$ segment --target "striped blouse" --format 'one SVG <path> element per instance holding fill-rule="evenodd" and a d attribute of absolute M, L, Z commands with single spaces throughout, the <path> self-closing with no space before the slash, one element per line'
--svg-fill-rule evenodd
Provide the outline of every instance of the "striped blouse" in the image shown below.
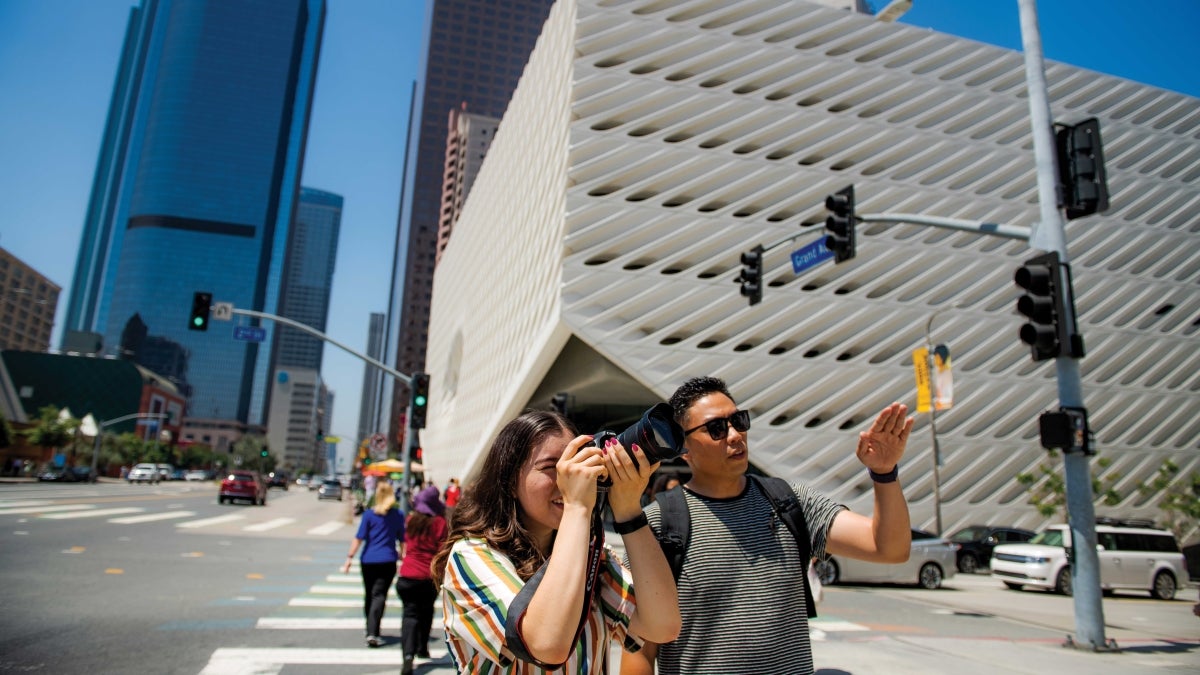
<path fill-rule="evenodd" d="M 442 585 L 442 599 L 445 628 L 449 650 L 460 673 L 539 675 L 550 672 L 528 662 L 516 661 L 505 646 L 505 624 L 508 607 L 524 585 L 511 561 L 502 553 L 490 548 L 483 539 L 463 539 L 454 543 L 446 567 Z M 606 545 L 597 584 L 599 593 L 580 638 L 564 667 L 551 672 L 581 675 L 599 675 L 606 672 L 606 661 L 611 639 L 623 640 L 635 607 L 635 601 L 631 575 L 611 549 Z"/>

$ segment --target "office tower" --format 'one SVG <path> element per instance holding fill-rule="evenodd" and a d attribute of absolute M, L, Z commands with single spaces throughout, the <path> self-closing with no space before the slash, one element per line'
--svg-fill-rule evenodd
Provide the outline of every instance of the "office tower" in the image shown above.
<path fill-rule="evenodd" d="M 554 0 L 430 0 L 423 69 L 415 97 L 413 119 L 408 144 L 392 282 L 392 298 L 388 313 L 389 364 L 407 374 L 424 368 L 432 279 L 436 260 L 441 192 L 445 159 L 446 115 L 464 104 L 473 113 L 501 119 Z M 385 409 L 389 410 L 390 438 L 397 438 L 398 422 L 408 403 L 407 388 L 394 386 L 389 377 L 385 382 Z"/>
<path fill-rule="evenodd" d="M 356 443 L 378 432 L 387 432 L 386 427 L 381 426 L 380 399 L 384 378 L 389 376 L 374 366 L 364 363 L 364 372 Z M 366 355 L 380 362 L 384 362 L 383 345 L 385 322 L 385 315 L 381 313 L 371 313 L 369 319 L 368 339 Z"/>
<path fill-rule="evenodd" d="M 288 244 L 283 285 L 278 314 L 325 333 L 340 227 L 343 198 L 339 195 L 302 186 Z M 321 370 L 324 341 L 292 327 L 282 326 L 277 330 L 276 367 L 295 366 Z"/>
<path fill-rule="evenodd" d="M 499 119 L 467 112 L 465 102 L 462 109 L 452 109 L 449 114 L 441 208 L 438 227 L 437 254 L 435 261 L 439 261 L 451 234 L 454 223 L 458 218 L 500 123 Z"/>
<path fill-rule="evenodd" d="M 580 430 L 621 429 L 693 375 L 719 375 L 752 419 L 750 459 L 763 472 L 810 484 L 860 513 L 872 510 L 872 481 L 854 454 L 857 435 L 892 401 L 916 405 L 915 348 L 945 343 L 953 357 L 954 407 L 936 414 L 942 494 L 935 495 L 931 414 L 919 414 L 900 468 L 915 528 L 935 527 L 935 500 L 942 500 L 946 531 L 992 519 L 1036 529 L 1045 523 L 1015 477 L 1061 462 L 1039 445 L 1039 415 L 1058 406 L 1054 361 L 1034 363 L 1020 332 L 1014 272 L 1037 253 L 1024 240 L 879 218 L 858 224 L 856 258 L 795 268 L 791 254 L 825 238 L 826 196 L 853 184 L 860 216 L 901 213 L 1023 227 L 1039 221 L 1039 199 L 1022 53 L 808 2 L 682 0 L 665 5 L 561 0 L 555 6 L 437 269 L 429 328 L 430 414 L 421 441 L 437 451 L 423 460 L 431 476 L 470 475 L 502 425 L 525 408 L 548 409 L 556 394 L 567 391 Z M 1120 505 L 1097 504 L 1099 515 L 1156 518 L 1160 496 L 1137 493 L 1169 459 L 1183 477 L 1199 470 L 1200 306 L 1200 181 L 1197 98 L 1051 61 L 1045 68 L 1053 120 L 1072 124 L 1095 116 L 1102 130 L 1110 207 L 1066 224 L 1076 306 L 1087 348 L 1079 373 L 1099 456 L 1115 460 L 1110 470 L 1095 462 L 1098 479 L 1119 477 Z M 779 242 L 763 259 L 763 302 L 752 306 L 737 292 L 741 252 Z M 496 214 L 505 214 L 504 236 L 496 236 Z"/>
<path fill-rule="evenodd" d="M 229 302 L 238 308 L 277 313 L 288 233 L 295 209 L 325 11 L 324 0 L 269 0 L 213 3 L 196 0 L 145 0 L 131 12 L 101 147 L 67 311 L 67 331 L 103 333 L 105 353 L 146 362 L 149 343 L 171 368 L 164 376 L 191 392 L 188 416 L 260 425 L 264 417 L 274 326 L 266 322 L 266 344 L 233 340 L 231 323 L 214 322 L 207 332 L 188 331 L 186 327 L 193 291 L 211 291 L 216 302 Z"/>
<path fill-rule="evenodd" d="M 49 347 L 56 311 L 60 287 L 3 248 L 0 248 L 0 328 L 0 351 L 5 349 L 45 352 Z"/>
<path fill-rule="evenodd" d="M 323 437 L 325 433 L 323 401 L 325 386 L 318 372 L 309 368 L 295 367 L 276 370 L 273 380 L 267 422 L 267 440 L 271 455 L 275 458 L 277 468 L 291 472 L 315 468 L 314 461 L 323 445 Z"/>

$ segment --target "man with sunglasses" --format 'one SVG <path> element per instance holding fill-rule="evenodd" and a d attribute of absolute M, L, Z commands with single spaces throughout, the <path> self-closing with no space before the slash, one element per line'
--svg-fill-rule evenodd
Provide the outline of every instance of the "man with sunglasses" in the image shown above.
<path fill-rule="evenodd" d="M 659 675 L 719 673 L 725 674 L 806 673 L 814 672 L 800 553 L 795 539 L 775 514 L 769 497 L 745 475 L 749 465 L 747 438 L 751 423 L 748 411 L 738 409 L 723 380 L 703 376 L 686 381 L 669 400 L 685 433 L 683 458 L 691 469 L 692 478 L 682 487 L 692 523 L 677 585 L 683 624 L 679 638 L 665 645 L 646 644 L 639 652 L 622 654 L 621 675 L 653 674 L 656 656 Z M 869 471 L 874 487 L 874 514 L 870 517 L 855 513 L 803 484 L 792 484 L 808 528 L 812 555 L 823 556 L 825 551 L 874 562 L 897 563 L 908 559 L 911 543 L 908 507 L 896 475 L 913 423 L 905 406 L 897 403 L 884 408 L 869 429 L 859 434 L 856 455 Z M 646 517 L 657 535 L 660 531 L 660 510 L 657 501 L 646 508 Z"/>

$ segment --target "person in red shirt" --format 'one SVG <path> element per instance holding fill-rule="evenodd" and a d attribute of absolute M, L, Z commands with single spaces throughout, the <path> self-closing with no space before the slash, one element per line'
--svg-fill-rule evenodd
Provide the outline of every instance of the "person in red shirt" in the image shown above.
<path fill-rule="evenodd" d="M 431 560 L 447 536 L 447 522 L 443 515 L 446 507 L 441 501 L 436 486 L 429 486 L 420 491 L 415 498 L 413 509 L 406 522 L 404 555 L 400 566 L 396 589 L 403 603 L 402 635 L 403 657 L 402 675 L 412 675 L 414 657 L 429 658 L 428 645 L 437 590 L 431 576 Z"/>
<path fill-rule="evenodd" d="M 445 515 L 447 522 L 451 522 L 455 508 L 460 497 L 461 493 L 458 478 L 451 478 L 445 492 L 445 501 L 446 513 Z"/>

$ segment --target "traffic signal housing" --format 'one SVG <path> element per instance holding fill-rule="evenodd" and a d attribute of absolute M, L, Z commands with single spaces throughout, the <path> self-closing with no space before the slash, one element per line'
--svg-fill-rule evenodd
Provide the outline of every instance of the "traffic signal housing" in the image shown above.
<path fill-rule="evenodd" d="M 1030 321 L 1020 328 L 1020 339 L 1030 346 L 1034 362 L 1055 358 L 1063 353 L 1063 345 L 1067 343 L 1066 316 L 1062 289 L 1061 265 L 1057 252 L 1052 252 L 1028 260 L 1015 273 L 1015 283 L 1026 292 L 1018 300 L 1017 310 Z"/>
<path fill-rule="evenodd" d="M 1067 219 L 1073 219 L 1108 210 L 1109 199 L 1099 123 L 1097 119 L 1091 118 L 1073 126 L 1057 125 L 1055 130 L 1057 158 L 1061 196 Z"/>
<path fill-rule="evenodd" d="M 269 450 L 268 448 L 264 448 L 260 450 L 260 457 L 265 458 L 269 457 Z"/>
<path fill-rule="evenodd" d="M 411 403 L 410 428 L 415 429 L 425 428 L 428 406 L 429 384 L 429 374 L 424 372 L 414 372 L 410 381 Z"/>
<path fill-rule="evenodd" d="M 749 251 L 741 254 L 742 269 L 737 281 L 741 282 L 740 293 L 749 299 L 749 305 L 754 305 L 762 301 L 762 278 L 764 249 L 762 245 L 757 245 Z"/>
<path fill-rule="evenodd" d="M 826 229 L 828 233 L 825 242 L 825 247 L 834 252 L 835 264 L 854 258 L 856 254 L 856 224 L 854 187 L 850 185 L 837 192 L 827 196 L 825 202 L 826 208 L 830 213 L 826 220 Z"/>
<path fill-rule="evenodd" d="M 209 323 L 210 312 L 212 301 L 212 294 L 207 292 L 195 292 L 193 295 L 193 302 L 188 326 L 190 330 L 207 331 Z"/>

